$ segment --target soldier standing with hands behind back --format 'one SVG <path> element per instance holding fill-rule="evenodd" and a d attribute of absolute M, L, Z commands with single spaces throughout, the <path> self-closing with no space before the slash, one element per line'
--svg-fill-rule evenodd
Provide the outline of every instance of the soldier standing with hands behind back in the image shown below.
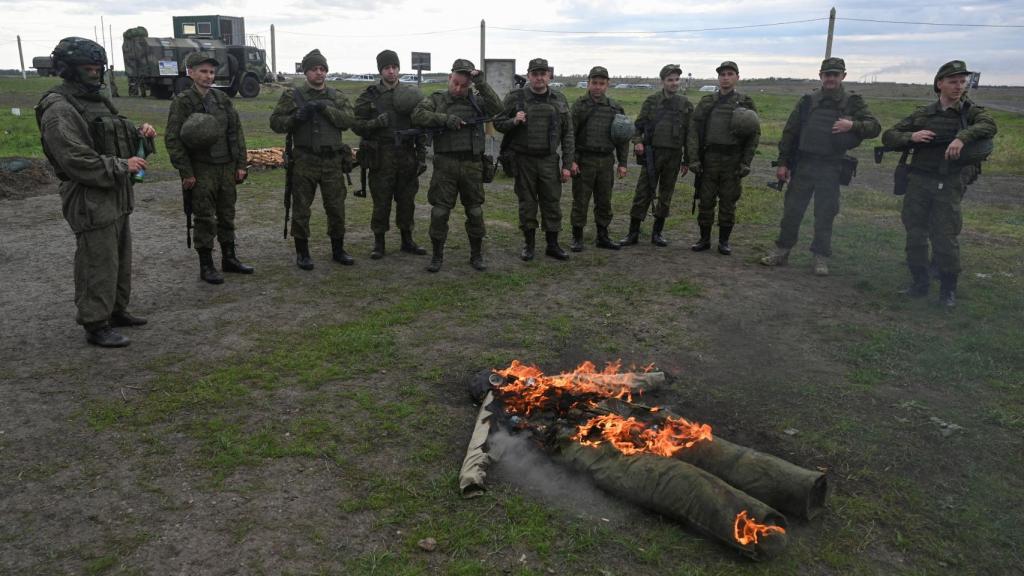
<path fill-rule="evenodd" d="M 195 222 L 193 239 L 200 263 L 200 279 L 211 284 L 223 284 L 224 278 L 214 265 L 212 258 L 213 239 L 218 238 L 222 251 L 222 268 L 224 272 L 252 274 L 255 269 L 240 262 L 235 254 L 235 207 L 237 196 L 236 185 L 244 181 L 247 175 L 245 138 L 240 120 L 229 96 L 213 87 L 219 62 L 209 54 L 195 51 L 186 58 L 187 73 L 193 82 L 190 88 L 178 94 L 170 105 L 165 142 L 172 163 L 181 176 L 183 192 L 191 194 Z"/>

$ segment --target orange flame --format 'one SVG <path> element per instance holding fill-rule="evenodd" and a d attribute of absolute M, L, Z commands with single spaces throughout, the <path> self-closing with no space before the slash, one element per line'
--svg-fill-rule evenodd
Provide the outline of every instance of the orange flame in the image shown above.
<path fill-rule="evenodd" d="M 669 458 L 681 450 L 691 447 L 701 440 L 712 441 L 711 429 L 710 425 L 692 423 L 683 418 L 667 418 L 660 427 L 650 427 L 632 417 L 626 418 L 612 414 L 594 417 L 578 428 L 578 433 L 571 438 L 586 446 L 597 446 L 606 441 L 623 454 L 651 453 Z M 588 437 L 596 429 L 601 439 L 589 440 Z"/>
<path fill-rule="evenodd" d="M 632 394 L 635 390 L 632 386 L 634 378 L 631 373 L 619 373 L 621 361 L 609 362 L 604 369 L 599 371 L 593 362 L 587 361 L 583 362 L 572 371 L 559 374 L 555 376 L 546 376 L 537 366 L 524 364 L 514 359 L 508 367 L 502 370 L 494 370 L 498 375 L 513 380 L 498 387 L 504 396 L 505 407 L 509 412 L 527 415 L 536 410 L 543 410 L 556 404 L 565 396 L 570 395 L 586 397 L 614 398 L 632 401 Z M 644 367 L 644 371 L 650 371 L 654 365 Z"/>
<path fill-rule="evenodd" d="M 760 537 L 776 533 L 785 534 L 785 529 L 780 526 L 762 524 L 757 522 L 755 518 L 749 516 L 747 511 L 743 509 L 736 517 L 734 527 L 734 538 L 740 544 L 746 546 L 746 545 L 757 544 Z"/>

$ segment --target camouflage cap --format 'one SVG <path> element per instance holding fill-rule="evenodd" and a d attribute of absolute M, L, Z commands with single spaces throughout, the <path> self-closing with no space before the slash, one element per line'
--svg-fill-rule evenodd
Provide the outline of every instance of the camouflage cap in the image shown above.
<path fill-rule="evenodd" d="M 846 71 L 845 61 L 842 58 L 834 57 L 823 59 L 819 73 L 832 72 L 838 72 L 845 73 Z"/>
<path fill-rule="evenodd" d="M 470 60 L 466 59 L 456 59 L 453 64 L 451 70 L 454 74 L 455 72 L 470 73 L 476 69 L 474 64 Z"/>
<path fill-rule="evenodd" d="M 673 73 L 682 75 L 682 70 L 679 64 L 666 64 L 661 70 L 659 74 L 661 80 L 667 79 L 666 78 Z"/>
<path fill-rule="evenodd" d="M 720 73 L 724 70 L 729 69 L 733 70 L 737 74 L 739 74 L 738 66 L 735 62 L 731 61 L 723 61 L 716 69 L 716 73 Z"/>
<path fill-rule="evenodd" d="M 602 66 L 594 66 L 590 71 L 588 75 L 588 79 L 598 77 L 608 79 L 609 75 L 607 69 Z"/>
<path fill-rule="evenodd" d="M 551 70 L 547 60 L 543 58 L 535 58 L 530 61 L 528 67 L 528 72 L 532 72 L 536 70 L 542 70 L 546 71 Z"/>
<path fill-rule="evenodd" d="M 318 49 L 314 49 L 302 58 L 301 65 L 303 72 L 311 69 L 316 66 L 322 66 L 326 71 L 328 67 L 326 59 Z"/>
<path fill-rule="evenodd" d="M 186 68 L 193 68 L 204 63 L 210 63 L 215 67 L 219 67 L 220 63 L 212 54 L 205 52 L 193 52 L 188 55 L 185 61 Z"/>
<path fill-rule="evenodd" d="M 393 65 L 400 69 L 399 57 L 396 52 L 389 50 L 384 50 L 376 56 L 378 71 L 382 71 L 387 65 Z"/>
<path fill-rule="evenodd" d="M 937 94 L 939 91 L 937 84 L 939 80 L 950 76 L 963 75 L 969 75 L 973 73 L 968 70 L 964 61 L 958 60 L 953 60 L 942 65 L 936 74 L 933 81 L 933 89 Z"/>

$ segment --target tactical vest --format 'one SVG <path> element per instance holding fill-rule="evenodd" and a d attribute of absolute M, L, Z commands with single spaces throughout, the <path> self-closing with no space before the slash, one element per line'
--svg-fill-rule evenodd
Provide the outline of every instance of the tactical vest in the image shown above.
<path fill-rule="evenodd" d="M 846 151 L 855 147 L 860 144 L 860 138 L 851 131 L 843 134 L 832 134 L 832 128 L 835 122 L 842 116 L 846 115 L 846 110 L 850 96 L 844 92 L 839 101 L 829 98 L 824 98 L 820 92 L 808 97 L 807 101 L 801 101 L 800 106 L 801 126 L 799 146 L 799 151 L 819 156 L 843 156 Z"/>
<path fill-rule="evenodd" d="M 467 125 L 458 130 L 445 130 L 433 136 L 433 148 L 435 153 L 465 153 L 482 154 L 484 150 L 484 128 L 482 123 L 474 125 Z M 468 98 L 451 99 L 447 92 L 434 92 L 431 97 L 435 104 L 435 110 L 439 113 L 444 113 L 456 116 L 464 120 L 474 119 L 482 115 L 479 109 L 473 106 Z"/>
<path fill-rule="evenodd" d="M 723 100 L 716 95 L 718 101 L 711 110 L 707 118 L 706 143 L 723 146 L 735 146 L 740 144 L 740 140 L 731 132 L 731 123 L 732 115 L 740 100 L 738 94 L 734 93 Z"/>
<path fill-rule="evenodd" d="M 684 112 L 684 99 L 678 95 L 674 95 L 668 98 L 663 99 L 654 113 L 653 127 L 651 129 L 650 144 L 658 148 L 682 149 L 684 144 L 683 122 L 685 121 Z"/>
<path fill-rule="evenodd" d="M 293 131 L 293 146 L 320 151 L 324 149 L 339 150 L 342 145 L 342 131 L 333 125 L 324 114 L 317 111 L 310 120 L 299 124 Z M 305 96 L 299 88 L 294 88 L 292 94 L 297 108 L 303 107 L 307 102 Z M 317 100 L 323 100 L 328 107 L 335 107 L 334 100 L 337 91 L 327 86 L 326 93 L 327 98 L 318 97 Z"/>
<path fill-rule="evenodd" d="M 937 105 L 933 104 L 928 109 L 926 115 L 922 118 L 923 122 L 915 122 L 914 130 L 930 130 L 934 132 L 936 141 L 951 141 L 966 123 L 966 118 L 961 120 L 960 112 L 954 109 L 940 111 Z M 921 169 L 935 172 L 940 170 L 944 159 L 947 146 L 943 145 L 916 147 L 912 153 L 911 166 L 917 169 Z"/>
<path fill-rule="evenodd" d="M 596 103 L 589 95 L 584 97 L 585 112 L 580 126 L 576 126 L 576 149 L 589 152 L 610 153 L 615 150 L 615 146 L 611 139 L 611 126 L 616 114 L 624 113 L 621 107 L 609 98 L 605 103 Z"/>
<path fill-rule="evenodd" d="M 557 105 L 557 98 L 550 89 L 545 95 L 530 94 L 531 98 L 526 98 L 526 89 L 521 89 L 520 96 L 523 102 L 523 108 L 527 115 L 525 144 L 527 152 L 533 154 L 550 154 L 556 152 L 560 139 L 559 131 L 560 127 L 559 115 L 560 109 Z"/>
<path fill-rule="evenodd" d="M 189 112 L 205 112 L 214 117 L 218 125 L 218 137 L 216 141 L 209 149 L 201 151 L 189 151 L 189 155 L 192 160 L 210 164 L 223 164 L 233 162 L 234 158 L 231 152 L 228 140 L 228 131 L 230 123 L 230 116 L 227 108 L 229 104 L 229 97 L 216 89 L 209 89 L 206 99 L 193 89 L 180 93 L 176 98 L 189 98 L 188 102 L 191 108 Z"/>
<path fill-rule="evenodd" d="M 88 126 L 91 146 L 98 154 L 126 159 L 137 155 L 140 138 L 137 128 L 130 120 L 119 115 L 113 104 L 105 96 L 99 100 L 82 99 L 74 95 L 72 90 L 62 84 L 44 93 L 41 102 L 52 93 L 62 96 L 83 118 Z M 41 129 L 42 116 L 49 106 L 36 106 L 37 125 Z M 58 165 L 50 155 L 41 135 L 43 150 L 51 164 L 58 170 Z M 68 176 L 57 171 L 57 177 L 62 180 L 68 180 Z"/>
<path fill-rule="evenodd" d="M 378 114 L 385 113 L 389 115 L 389 124 L 387 128 L 380 129 L 377 133 L 375 137 L 384 141 L 390 144 L 394 144 L 394 133 L 398 130 L 405 130 L 411 128 L 411 116 L 407 114 L 401 114 L 396 111 L 394 107 L 393 100 L 396 90 L 392 89 L 381 92 L 379 86 L 372 86 L 367 90 L 372 90 L 375 97 L 375 104 Z"/>

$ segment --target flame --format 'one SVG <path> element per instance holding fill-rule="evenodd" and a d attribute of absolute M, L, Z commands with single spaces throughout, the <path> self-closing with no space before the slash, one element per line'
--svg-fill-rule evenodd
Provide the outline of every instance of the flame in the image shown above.
<path fill-rule="evenodd" d="M 527 415 L 534 411 L 543 410 L 556 406 L 567 396 L 580 396 L 569 407 L 577 405 L 578 401 L 588 397 L 625 399 L 632 402 L 632 394 L 639 391 L 632 387 L 634 378 L 631 373 L 620 373 L 621 361 L 608 362 L 603 370 L 598 370 L 593 362 L 585 361 L 570 372 L 566 372 L 553 376 L 546 376 L 537 366 L 524 364 L 514 359 L 507 368 L 494 372 L 510 381 L 498 387 L 503 394 L 506 409 L 510 412 Z M 642 371 L 650 371 L 654 365 L 647 365 Z"/>
<path fill-rule="evenodd" d="M 747 511 L 743 509 L 736 517 L 734 527 L 734 537 L 737 542 L 744 546 L 758 543 L 759 537 L 777 533 L 785 534 L 785 529 L 780 526 L 762 524 L 757 522 L 755 518 L 749 516 Z"/>
<path fill-rule="evenodd" d="M 596 416 L 578 427 L 578 433 L 571 438 L 586 446 L 597 446 L 606 441 L 623 454 L 649 453 L 669 457 L 703 440 L 712 441 L 710 425 L 692 423 L 683 418 L 666 418 L 661 426 L 648 427 L 647 424 L 637 421 L 635 417 L 626 418 L 613 414 Z M 599 439 L 594 440 L 587 439 L 593 431 L 599 432 Z"/>

